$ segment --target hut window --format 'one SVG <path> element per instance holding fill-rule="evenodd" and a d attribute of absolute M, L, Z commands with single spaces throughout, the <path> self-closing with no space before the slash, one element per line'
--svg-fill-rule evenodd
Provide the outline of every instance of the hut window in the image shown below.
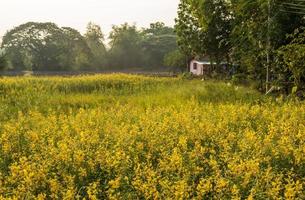
<path fill-rule="evenodd" d="M 196 70 L 197 70 L 197 63 L 194 63 L 193 65 L 193 69 Z"/>

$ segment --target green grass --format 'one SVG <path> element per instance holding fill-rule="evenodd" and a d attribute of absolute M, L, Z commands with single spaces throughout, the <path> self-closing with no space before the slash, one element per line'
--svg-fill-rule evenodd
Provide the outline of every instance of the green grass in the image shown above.
<path fill-rule="evenodd" d="M 62 78 L 58 77 L 50 78 L 8 78 L 0 79 L 0 99 L 1 105 L 0 109 L 8 116 L 13 115 L 18 111 L 24 112 L 33 109 L 45 112 L 49 109 L 65 109 L 92 108 L 97 107 L 110 106 L 114 104 L 139 104 L 147 106 L 161 106 L 174 105 L 178 106 L 192 99 L 193 100 L 203 104 L 208 103 L 255 103 L 266 99 L 257 92 L 248 88 L 234 86 L 225 83 L 209 81 L 205 82 L 197 80 L 182 80 L 174 78 L 145 78 L 142 81 L 140 76 L 131 76 L 130 80 L 123 78 L 130 77 L 123 75 L 116 75 L 118 76 L 101 78 L 89 76 L 89 77 Z"/>

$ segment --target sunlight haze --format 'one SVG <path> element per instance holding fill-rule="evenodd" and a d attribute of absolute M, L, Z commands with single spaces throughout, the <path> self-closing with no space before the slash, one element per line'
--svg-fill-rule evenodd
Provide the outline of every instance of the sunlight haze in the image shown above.
<path fill-rule="evenodd" d="M 111 26 L 121 24 L 125 22 L 131 23 L 135 23 L 140 27 L 147 27 L 151 22 L 162 21 L 168 25 L 173 26 L 177 11 L 179 0 L 128 0 L 44 0 L 0 0 L 1 13 L 0 16 L 0 36 L 4 36 L 5 32 L 19 25 L 30 21 L 41 22 L 53 22 L 61 26 L 68 26 L 76 29 L 83 33 L 88 22 L 91 21 L 100 25 L 106 34 L 111 30 Z"/>

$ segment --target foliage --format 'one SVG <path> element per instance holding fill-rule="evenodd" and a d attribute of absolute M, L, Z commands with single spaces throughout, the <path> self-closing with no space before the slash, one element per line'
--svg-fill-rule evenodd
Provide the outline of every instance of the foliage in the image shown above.
<path fill-rule="evenodd" d="M 238 63 L 250 74 L 254 80 L 258 78 L 261 80 L 265 79 L 266 74 L 267 58 L 269 53 L 269 63 L 272 74 L 278 73 L 275 63 L 276 59 L 276 50 L 283 45 L 287 43 L 286 34 L 292 33 L 294 29 L 304 22 L 301 16 L 289 13 L 284 11 L 282 0 L 276 0 L 270 1 L 266 0 L 262 1 L 253 1 L 244 0 L 240 1 L 232 1 L 232 8 L 234 15 L 234 27 L 231 38 L 234 48 L 232 53 L 234 61 Z M 253 12 L 246 12 L 250 10 Z"/>
<path fill-rule="evenodd" d="M 184 52 L 186 55 L 191 56 L 198 54 L 202 54 L 206 53 L 206 51 L 203 46 L 204 42 L 205 34 L 201 31 L 199 19 L 191 14 L 193 9 L 190 4 L 188 0 L 181 0 L 179 5 L 178 12 L 178 19 L 177 17 L 176 22 L 175 29 L 178 37 L 177 40 L 178 44 L 182 52 Z"/>
<path fill-rule="evenodd" d="M 201 30 L 205 33 L 204 46 L 208 55 L 219 64 L 220 63 L 225 60 L 229 61 L 228 58 L 228 53 L 230 49 L 230 39 L 229 37 L 231 33 L 231 29 L 232 15 L 229 10 L 230 4 L 225 0 L 202 0 L 198 1 L 194 0 L 190 2 L 192 7 L 195 11 L 195 14 L 199 19 Z"/>
<path fill-rule="evenodd" d="M 301 88 L 301 86 L 304 86 L 305 80 L 305 38 L 304 40 L 305 34 L 305 29 L 301 28 L 296 30 L 293 34 L 288 37 L 292 38 L 292 39 L 291 43 L 284 46 L 279 49 L 279 54 L 283 59 L 284 63 L 292 73 L 293 80 L 296 87 Z"/>
<path fill-rule="evenodd" d="M 126 23 L 119 26 L 113 26 L 112 30 L 109 36 L 110 41 L 109 60 L 109 66 L 113 68 L 119 69 L 126 68 L 134 68 L 139 67 L 143 65 L 143 53 L 140 51 L 141 47 L 140 45 L 143 38 L 140 32 L 135 25 L 130 25 Z"/>
<path fill-rule="evenodd" d="M 0 71 L 3 71 L 7 66 L 7 59 L 5 55 L 5 54 L 0 52 Z"/>
<path fill-rule="evenodd" d="M 283 0 L 181 0 L 179 5 L 178 16 L 176 23 L 176 28 L 179 46 L 185 53 L 194 57 L 208 56 L 213 60 L 220 62 L 225 60 L 229 63 L 240 66 L 242 72 L 251 80 L 260 81 L 262 87 L 267 75 L 267 69 L 268 67 L 269 79 L 275 85 L 290 77 L 290 70 L 283 69 L 278 64 L 277 50 L 291 42 L 286 37 L 287 34 L 291 34 L 295 29 L 304 25 L 304 10 L 305 6 L 304 1 L 293 0 L 288 2 Z"/>
<path fill-rule="evenodd" d="M 144 67 L 150 69 L 163 67 L 163 61 L 165 57 L 168 53 L 177 49 L 176 38 L 173 28 L 165 26 L 165 24 L 161 22 L 151 23 L 150 27 L 139 31 L 135 25 L 130 25 L 126 23 L 119 26 L 114 26 L 112 31 L 109 36 L 110 42 L 109 59 L 108 57 L 109 65 L 113 68 L 131 68 Z"/>
<path fill-rule="evenodd" d="M 135 25 L 130 25 L 126 23 L 118 26 L 114 26 L 109 36 L 109 48 L 106 48 L 105 37 L 100 26 L 91 22 L 87 26 L 87 31 L 83 36 L 77 31 L 69 27 L 59 27 L 53 23 L 40 23 L 30 22 L 21 25 L 7 32 L 3 39 L 2 47 L 7 53 L 7 59 L 12 65 L 12 70 L 55 71 L 108 70 L 123 70 L 136 68 L 140 69 L 162 69 L 165 56 L 170 52 L 177 50 L 176 35 L 173 28 L 167 26 L 162 22 L 151 23 L 150 27 L 140 29 Z"/>
<path fill-rule="evenodd" d="M 92 54 L 91 50 L 87 45 L 86 41 L 82 35 L 77 31 L 71 28 L 67 27 L 63 27 L 62 29 L 64 42 L 61 44 L 66 51 L 65 53 L 60 55 L 60 62 L 62 62 L 58 64 L 63 64 L 63 69 L 66 70 L 75 70 L 88 69 L 89 67 L 90 59 L 92 59 Z"/>
<path fill-rule="evenodd" d="M 181 76 L 179 78 L 183 80 L 190 80 L 194 79 L 194 75 L 192 73 L 188 72 L 185 72 L 179 75 Z"/>
<path fill-rule="evenodd" d="M 196 199 L 304 199 L 305 189 L 304 153 L 305 149 L 304 133 L 305 107 L 303 102 L 285 102 L 281 100 L 275 101 L 264 97 L 249 88 L 237 87 L 221 82 L 204 82 L 197 80 L 184 80 L 173 78 L 159 78 L 123 75 L 105 75 L 101 76 L 22 78 L 5 78 L 0 80 L 0 199 Z"/>
<path fill-rule="evenodd" d="M 215 0 L 182 0 L 180 4 L 178 14 L 178 18 L 176 22 L 176 27 L 177 33 L 179 37 L 179 43 L 182 48 L 187 52 L 192 54 L 201 56 L 205 54 L 210 56 L 211 59 L 219 63 L 228 58 L 228 54 L 230 47 L 229 38 L 231 31 L 231 23 L 232 17 L 229 11 L 229 5 L 227 1 L 223 0 L 213 1 Z"/>
<path fill-rule="evenodd" d="M 173 28 L 165 26 L 165 24 L 161 22 L 158 22 L 150 24 L 150 28 L 144 29 L 143 32 L 143 40 L 141 44 L 141 47 L 146 59 L 145 58 L 145 63 L 146 67 L 157 68 L 159 68 L 163 66 L 163 61 L 166 55 L 170 52 L 174 51 L 178 49 L 176 40 L 176 36 Z"/>
<path fill-rule="evenodd" d="M 104 42 L 104 35 L 102 31 L 100 26 L 90 22 L 87 26 L 87 30 L 84 36 L 89 48 L 90 48 L 91 52 L 93 56 L 92 58 L 91 65 L 93 68 L 98 69 L 105 68 L 107 63 L 107 51 Z"/>
<path fill-rule="evenodd" d="M 171 52 L 166 55 L 165 56 L 164 61 L 164 65 L 172 68 L 175 69 L 182 71 L 186 71 L 187 70 L 186 66 L 187 66 L 186 60 L 186 56 L 179 50 L 176 50 Z"/>
<path fill-rule="evenodd" d="M 28 22 L 30 23 L 23 24 L 6 33 L 3 39 L 2 46 L 5 50 L 8 57 L 12 64 L 14 69 L 31 70 L 70 70 L 74 68 L 78 69 L 83 66 L 88 62 L 89 56 L 88 48 L 80 33 L 71 28 L 59 28 L 56 24 L 50 23 L 42 23 Z"/>

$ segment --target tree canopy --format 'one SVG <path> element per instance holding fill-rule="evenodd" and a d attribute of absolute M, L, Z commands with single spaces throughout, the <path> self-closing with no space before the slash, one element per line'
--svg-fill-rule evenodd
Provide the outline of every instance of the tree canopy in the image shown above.
<path fill-rule="evenodd" d="M 105 44 L 105 36 L 100 26 L 92 22 L 88 23 L 86 31 L 84 35 L 80 34 L 77 30 L 69 27 L 60 27 L 53 23 L 44 23 L 28 22 L 17 27 L 7 32 L 3 38 L 3 42 L 1 48 L 5 49 L 7 59 L 11 70 L 57 71 L 98 70 L 112 70 L 131 69 L 135 68 L 142 69 L 152 69 L 165 67 L 164 60 L 167 54 L 174 52 L 178 49 L 174 28 L 166 26 L 163 22 L 159 22 L 151 23 L 148 28 L 139 28 L 135 25 L 131 25 L 127 23 L 119 25 L 113 26 L 112 30 L 109 35 L 109 44 Z"/>
<path fill-rule="evenodd" d="M 28 22 L 30 23 L 23 24 L 6 33 L 3 39 L 2 46 L 5 50 L 8 58 L 12 64 L 14 69 L 41 70 L 49 70 L 78 69 L 85 65 L 88 61 L 90 54 L 88 50 L 88 46 L 79 32 L 71 28 L 66 27 L 62 28 L 53 23 L 42 23 Z"/>
<path fill-rule="evenodd" d="M 89 48 L 90 48 L 92 55 L 91 65 L 93 69 L 100 69 L 105 67 L 107 60 L 106 61 L 107 51 L 104 42 L 104 35 L 100 26 L 91 22 L 87 25 L 87 30 L 84 36 Z"/>
<path fill-rule="evenodd" d="M 176 51 L 178 48 L 176 39 L 176 35 L 173 28 L 169 27 L 167 27 L 164 23 L 160 22 L 155 22 L 157 23 L 152 23 L 149 28 L 143 30 L 143 39 L 141 44 L 141 48 L 142 48 L 146 58 L 145 65 L 145 66 L 150 67 L 162 67 L 166 56 L 168 54 L 171 52 Z"/>
<path fill-rule="evenodd" d="M 112 30 L 109 36 L 110 41 L 109 60 L 109 66 L 113 68 L 119 69 L 126 68 L 133 68 L 140 67 L 143 63 L 141 48 L 140 44 L 143 38 L 142 38 L 140 33 L 135 25 L 130 25 L 126 23 L 118 26 L 113 26 Z"/>

